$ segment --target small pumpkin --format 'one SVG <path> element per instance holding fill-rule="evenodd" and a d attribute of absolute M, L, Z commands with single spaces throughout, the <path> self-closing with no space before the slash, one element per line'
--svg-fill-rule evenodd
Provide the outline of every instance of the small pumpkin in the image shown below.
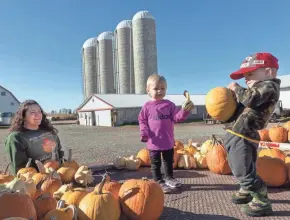
<path fill-rule="evenodd" d="M 206 153 L 207 155 L 207 152 L 211 151 L 213 146 L 212 144 L 212 140 L 211 139 L 206 141 L 202 144 L 200 151 L 200 153 L 205 155 Z"/>
<path fill-rule="evenodd" d="M 180 149 L 176 148 L 178 147 L 174 147 L 174 157 L 173 161 L 174 159 L 173 163 L 173 167 L 175 170 L 178 166 L 178 162 L 180 158 L 180 154 L 176 152 Z"/>
<path fill-rule="evenodd" d="M 260 157 L 268 156 L 274 158 L 278 158 L 282 160 L 283 161 L 285 161 L 286 155 L 282 150 L 276 148 L 272 148 L 268 147 L 264 149 L 261 149 L 258 154 L 259 158 Z"/>
<path fill-rule="evenodd" d="M 208 113 L 212 118 L 221 121 L 226 121 L 230 119 L 233 115 L 235 112 L 237 107 L 237 103 L 234 94 L 230 89 L 223 87 L 216 87 L 208 92 L 206 96 L 206 102 L 205 106 Z"/>
<path fill-rule="evenodd" d="M 6 188 L 12 190 L 16 192 L 20 192 L 26 194 L 32 198 L 36 192 L 36 185 L 35 185 L 33 180 L 30 179 L 30 180 L 25 181 L 20 178 L 15 177 L 13 180 L 6 184 Z"/>
<path fill-rule="evenodd" d="M 67 205 L 69 206 L 65 207 L 65 202 L 61 200 L 60 199 L 57 203 L 57 204 L 56 208 L 48 212 L 43 219 L 44 220 L 76 220 L 77 218 L 77 211 L 76 207 L 72 205 Z"/>
<path fill-rule="evenodd" d="M 113 164 L 116 169 L 124 169 L 126 166 L 126 159 L 124 157 L 118 156 L 113 160 Z"/>
<path fill-rule="evenodd" d="M 144 148 L 140 150 L 137 154 L 136 158 L 139 158 L 141 161 L 141 166 L 151 166 L 151 161 L 149 151 L 147 148 Z"/>
<path fill-rule="evenodd" d="M 105 184 L 103 186 L 103 190 L 110 192 L 118 201 L 119 199 L 119 191 L 122 185 L 120 182 L 116 181 L 111 179 L 110 175 L 107 172 Z M 101 185 L 101 183 L 100 183 L 95 186 L 95 190 L 99 190 L 98 189 Z"/>
<path fill-rule="evenodd" d="M 77 170 L 76 170 L 73 168 L 68 166 L 64 167 L 65 166 L 61 167 L 57 170 L 57 173 L 60 175 L 62 182 L 66 183 L 70 183 L 70 182 L 74 181 L 74 176 Z"/>
<path fill-rule="evenodd" d="M 272 158 L 267 156 L 262 156 L 264 157 L 258 157 L 256 164 L 257 173 L 263 180 L 268 186 L 278 187 L 283 185 L 287 182 L 288 178 L 288 172 L 287 167 L 284 162 L 280 159 L 276 158 Z"/>
<path fill-rule="evenodd" d="M 267 129 L 263 129 L 258 131 L 260 138 L 261 142 L 262 141 L 268 142 L 272 140 L 270 138 L 269 135 L 269 130 Z"/>
<path fill-rule="evenodd" d="M 78 170 L 79 166 L 79 164 L 74 160 L 72 160 L 72 149 L 68 149 L 68 156 L 67 161 L 63 162 L 62 166 L 65 167 L 70 167 L 76 170 Z"/>
<path fill-rule="evenodd" d="M 175 146 L 177 150 L 183 150 L 184 148 L 184 146 L 182 142 L 178 140 L 175 141 Z"/>
<path fill-rule="evenodd" d="M 214 173 L 219 174 L 226 175 L 231 173 L 231 169 L 230 169 L 227 158 L 227 153 L 221 141 L 216 138 L 215 135 L 212 135 L 212 150 L 209 151 L 206 155 L 206 159 L 209 170 Z"/>
<path fill-rule="evenodd" d="M 196 161 L 197 167 L 203 169 L 208 167 L 207 164 L 206 159 L 206 155 L 201 154 L 199 151 L 195 153 L 194 156 L 194 157 Z"/>
<path fill-rule="evenodd" d="M 78 170 L 76 172 L 74 176 L 75 181 L 83 186 L 87 187 L 89 183 L 90 184 L 93 183 L 94 179 L 92 175 L 92 171 L 87 167 L 89 166 L 82 165 L 84 166 L 80 166 Z"/>
<path fill-rule="evenodd" d="M 53 193 L 53 198 L 57 199 L 55 200 L 60 200 L 62 196 L 63 196 L 65 192 L 72 190 L 73 186 L 73 185 L 71 182 L 70 184 L 66 184 L 61 186 L 57 191 Z"/>
<path fill-rule="evenodd" d="M 9 182 L 13 180 L 14 178 L 14 176 L 12 175 L 7 174 L 8 172 L 9 167 L 11 163 L 10 161 L 6 167 L 4 173 L 0 174 L 0 184 L 4 184 Z"/>
<path fill-rule="evenodd" d="M 19 178 L 20 178 L 22 174 L 29 173 L 37 173 L 37 171 L 34 167 L 30 167 L 31 165 L 32 160 L 33 159 L 29 158 L 27 163 L 25 167 L 26 168 L 23 168 L 19 169 L 16 176 Z"/>
<path fill-rule="evenodd" d="M 192 156 L 197 152 L 197 148 L 193 146 L 193 142 L 191 138 L 190 140 L 189 138 L 188 143 L 184 148 L 185 152 L 186 151 Z"/>
<path fill-rule="evenodd" d="M 41 190 L 42 192 L 50 194 L 50 196 L 54 196 L 53 195 L 62 185 L 62 181 L 60 179 L 54 178 L 52 176 L 48 177 L 46 180 L 45 179 L 41 185 Z"/>
<path fill-rule="evenodd" d="M 273 127 L 269 129 L 269 136 L 272 142 L 284 143 L 288 141 L 288 134 L 287 130 L 278 123 L 277 126 Z"/>
<path fill-rule="evenodd" d="M 41 182 L 45 180 L 45 179 L 49 177 L 49 173 L 47 173 L 46 174 L 45 169 L 43 165 L 40 161 L 36 160 L 35 161 L 35 162 L 38 168 L 39 172 L 34 174 L 32 177 L 33 180 L 36 185 Z"/>
<path fill-rule="evenodd" d="M 54 168 L 52 169 L 57 170 L 60 166 L 58 154 L 57 150 L 58 151 L 56 146 L 54 146 L 52 150 L 52 156 L 51 160 L 45 161 L 44 164 L 44 168 Z"/>
<path fill-rule="evenodd" d="M 148 180 L 146 177 L 141 179 L 130 179 L 124 182 L 121 187 L 119 193 L 121 207 L 124 214 L 128 219 L 151 220 L 155 219 L 159 219 L 163 211 L 164 207 L 164 194 L 160 185 L 156 182 L 152 180 Z"/>
<path fill-rule="evenodd" d="M 80 211 L 79 211 L 78 215 L 78 219 L 81 220 L 88 220 L 86 219 L 95 220 L 119 220 L 121 215 L 121 211 L 119 202 L 111 193 L 107 191 L 103 191 L 103 187 L 106 181 L 107 177 L 108 174 L 104 174 L 100 185 L 97 189 L 95 188 L 93 192 L 89 193 L 80 201 L 79 206 Z M 92 207 L 91 204 L 95 204 Z"/>
<path fill-rule="evenodd" d="M 73 205 L 77 208 L 78 208 L 80 201 L 88 194 L 88 190 L 84 188 L 72 188 L 68 191 L 64 192 L 63 197 L 62 195 L 61 200 L 65 201 L 65 203 L 69 205 Z"/>
<path fill-rule="evenodd" d="M 127 170 L 138 170 L 140 168 L 141 164 L 141 160 L 138 158 L 137 158 L 133 155 L 127 158 L 125 158 L 125 165 Z"/>
<path fill-rule="evenodd" d="M 178 168 L 189 169 L 193 169 L 197 168 L 196 162 L 194 158 L 191 154 L 184 150 L 178 150 L 177 153 L 181 155 L 180 156 L 178 163 Z"/>
<path fill-rule="evenodd" d="M 5 190 L 0 191 L 0 219 L 4 219 L 13 216 L 21 217 L 27 219 L 37 220 L 37 216 L 35 208 L 32 199 L 26 194 L 18 192 L 15 192 L 12 190 L 5 189 Z M 13 208 L 10 207 L 15 207 Z"/>
<path fill-rule="evenodd" d="M 57 201 L 48 194 L 43 194 L 41 195 L 33 201 L 33 203 L 35 207 L 38 219 L 43 219 L 48 212 L 54 209 L 57 205 Z"/>
<path fill-rule="evenodd" d="M 288 131 L 290 131 L 290 121 L 286 121 L 288 122 L 284 123 L 283 127 Z"/>

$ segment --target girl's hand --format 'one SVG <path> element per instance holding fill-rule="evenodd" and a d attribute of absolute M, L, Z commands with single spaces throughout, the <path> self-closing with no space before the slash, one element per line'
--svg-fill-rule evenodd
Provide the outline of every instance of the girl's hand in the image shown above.
<path fill-rule="evenodd" d="M 184 94 L 185 98 L 186 96 L 186 101 L 183 103 L 182 108 L 182 109 L 186 111 L 190 111 L 194 108 L 194 104 L 193 103 L 190 99 L 190 95 L 189 94 L 185 89 Z"/>
<path fill-rule="evenodd" d="M 142 136 L 141 138 L 141 142 L 147 142 L 148 141 L 148 137 L 146 136 Z"/>

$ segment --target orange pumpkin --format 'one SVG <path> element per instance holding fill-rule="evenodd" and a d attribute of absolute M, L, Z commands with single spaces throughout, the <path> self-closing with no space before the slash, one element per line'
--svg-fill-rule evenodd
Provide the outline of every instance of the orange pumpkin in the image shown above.
<path fill-rule="evenodd" d="M 35 208 L 32 200 L 29 195 L 22 193 L 15 192 L 7 190 L 3 190 L 5 191 L 0 191 L 0 219 L 3 219 L 15 216 L 24 218 L 29 219 L 37 220 L 37 216 Z"/>
<path fill-rule="evenodd" d="M 288 131 L 290 131 L 290 121 L 288 121 L 282 126 Z"/>
<path fill-rule="evenodd" d="M 258 157 L 256 164 L 257 173 L 263 180 L 268 186 L 278 187 L 283 185 L 287 182 L 288 176 L 288 170 L 284 162 L 284 161 L 281 160 L 277 158 L 273 158 L 265 156 L 263 157 Z"/>
<path fill-rule="evenodd" d="M 33 159 L 29 158 L 27 163 L 25 167 L 26 168 L 23 168 L 19 169 L 16 176 L 19 178 L 20 178 L 22 174 L 29 173 L 33 173 L 31 174 L 37 173 L 37 171 L 34 167 L 30 167 L 31 165 L 32 160 Z"/>
<path fill-rule="evenodd" d="M 4 184 L 9 182 L 13 180 L 14 178 L 14 176 L 12 175 L 7 174 L 7 172 L 11 163 L 10 161 L 6 167 L 4 173 L 0 174 L 0 184 Z"/>
<path fill-rule="evenodd" d="M 174 147 L 174 158 L 173 167 L 175 170 L 178 166 L 178 162 L 180 158 L 180 154 L 177 152 L 180 150 L 182 150 L 176 147 Z"/>
<path fill-rule="evenodd" d="M 64 193 L 62 197 L 61 196 L 61 200 L 65 201 L 65 203 L 69 205 L 73 205 L 77 208 L 78 208 L 80 201 L 88 194 L 88 190 L 84 188 L 72 188 L 72 189 Z"/>
<path fill-rule="evenodd" d="M 35 162 L 38 168 L 39 172 L 34 174 L 32 177 L 33 180 L 36 185 L 41 182 L 45 180 L 45 179 L 49 177 L 50 174 L 45 172 L 44 166 L 43 165 L 40 161 L 36 160 Z"/>
<path fill-rule="evenodd" d="M 269 130 L 267 129 L 263 129 L 258 131 L 260 138 L 261 142 L 262 141 L 268 142 L 271 141 L 269 135 Z"/>
<path fill-rule="evenodd" d="M 139 158 L 141 161 L 141 166 L 151 166 L 151 162 L 149 152 L 147 148 L 144 148 L 140 150 L 137 154 L 136 158 Z"/>
<path fill-rule="evenodd" d="M 50 177 L 48 179 L 44 180 L 44 181 L 41 185 L 41 191 L 45 193 L 49 193 L 51 197 L 52 195 L 53 197 L 53 193 L 57 191 L 62 185 L 62 181 L 58 179 Z"/>
<path fill-rule="evenodd" d="M 175 148 L 179 150 L 182 150 L 184 147 L 183 143 L 181 141 L 177 140 L 175 142 Z"/>
<path fill-rule="evenodd" d="M 56 205 L 57 205 L 57 201 L 48 194 L 43 194 L 33 201 L 36 211 L 38 220 L 39 219 L 43 219 L 48 212 L 54 209 L 55 209 Z"/>
<path fill-rule="evenodd" d="M 103 191 L 103 187 L 106 181 L 106 179 L 108 175 L 109 174 L 105 173 L 101 182 L 100 186 L 92 192 L 87 194 L 80 202 L 79 205 L 78 219 L 81 220 L 86 220 L 90 219 L 91 220 L 119 220 L 121 215 L 121 211 L 119 202 L 111 193 L 107 191 Z M 93 206 L 90 204 L 94 204 Z"/>
<path fill-rule="evenodd" d="M 77 217 L 77 211 L 76 207 L 72 205 L 66 206 L 64 201 L 60 200 L 57 203 L 57 204 L 56 208 L 48 212 L 43 219 L 44 220 L 69 220 L 76 219 Z"/>
<path fill-rule="evenodd" d="M 220 121 L 226 121 L 231 118 L 236 110 L 237 106 L 237 102 L 236 102 L 234 94 L 230 89 L 223 87 L 216 87 L 208 92 L 206 96 L 206 109 L 209 115 L 213 118 Z"/>
<path fill-rule="evenodd" d="M 280 160 L 284 161 L 286 157 L 286 155 L 282 150 L 274 148 L 264 148 L 266 149 L 261 149 L 258 154 L 259 157 L 268 156 L 268 157 L 277 158 L 282 159 Z"/>
<path fill-rule="evenodd" d="M 107 175 L 105 184 L 103 186 L 103 190 L 110 192 L 118 201 L 119 197 L 119 191 L 121 187 L 122 184 L 121 183 L 117 181 L 111 180 L 111 177 L 108 175 Z M 95 190 L 98 190 L 98 187 L 100 187 L 101 183 L 100 183 L 95 186 Z"/>
<path fill-rule="evenodd" d="M 70 167 L 76 170 L 78 170 L 79 166 L 79 164 L 74 160 L 72 160 L 72 149 L 68 149 L 68 156 L 67 161 L 63 162 L 62 166 L 65 167 Z"/>
<path fill-rule="evenodd" d="M 125 216 L 131 219 L 147 220 L 152 219 L 159 219 L 163 211 L 164 205 L 164 194 L 160 185 L 154 181 L 145 178 L 141 179 L 131 179 L 124 182 L 120 189 L 119 194 L 122 210 Z"/>
<path fill-rule="evenodd" d="M 280 143 L 284 143 L 288 141 L 288 134 L 287 130 L 283 127 L 279 125 L 279 124 L 278 122 L 277 126 L 273 127 L 269 129 L 269 136 L 271 140 L 271 141 Z"/>
<path fill-rule="evenodd" d="M 60 167 L 57 171 L 57 172 L 60 176 L 61 177 L 61 181 L 65 183 L 70 183 L 74 180 L 74 176 L 77 170 L 73 169 L 75 168 L 69 167 Z"/>
<path fill-rule="evenodd" d="M 227 157 L 227 153 L 222 143 L 213 135 L 212 136 L 212 148 L 206 155 L 206 159 L 208 167 L 210 171 L 217 174 L 221 174 L 226 175 L 231 173 L 231 170 L 228 163 Z"/>

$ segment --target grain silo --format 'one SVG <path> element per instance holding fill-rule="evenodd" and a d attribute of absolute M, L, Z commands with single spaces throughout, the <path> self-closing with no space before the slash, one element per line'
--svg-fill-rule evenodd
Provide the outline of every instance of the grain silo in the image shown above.
<path fill-rule="evenodd" d="M 157 73 L 157 60 L 156 37 L 156 29 L 155 20 L 153 16 L 147 11 L 140 11 L 133 16 L 132 23 L 132 29 L 133 47 L 134 65 L 135 87 L 135 94 L 142 94 L 146 93 L 146 83 L 148 76 L 154 73 Z"/>
<path fill-rule="evenodd" d="M 97 85 L 97 72 L 96 51 L 97 39 L 95 38 L 88 38 L 83 45 L 82 53 L 82 57 L 83 85 L 84 98 L 86 98 L 92 94 L 97 93 L 98 90 Z"/>
<path fill-rule="evenodd" d="M 133 58 L 133 52 L 132 29 L 132 20 L 125 20 L 120 22 L 117 26 L 115 31 L 116 41 L 116 69 L 115 73 L 116 77 L 117 90 L 116 92 L 120 94 L 126 94 L 135 93 L 134 71 Z"/>
<path fill-rule="evenodd" d="M 104 94 L 111 93 L 115 93 L 114 83 L 113 64 L 113 47 L 112 43 L 113 39 L 113 33 L 111 32 L 104 32 L 99 35 L 97 39 L 98 41 L 98 58 L 97 56 L 98 61 L 98 65 L 99 81 L 100 81 L 98 85 L 99 87 L 99 93 Z"/>

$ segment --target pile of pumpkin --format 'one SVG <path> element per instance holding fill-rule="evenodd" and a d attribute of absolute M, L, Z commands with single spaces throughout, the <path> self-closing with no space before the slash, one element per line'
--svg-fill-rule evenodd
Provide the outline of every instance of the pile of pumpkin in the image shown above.
<path fill-rule="evenodd" d="M 258 131 L 260 136 L 261 141 L 269 142 L 273 142 L 284 143 L 290 142 L 290 121 L 287 121 L 282 127 L 279 122 L 276 126 L 270 127 L 272 128 L 260 130 Z"/>
<path fill-rule="evenodd" d="M 111 180 L 107 172 L 104 174 L 101 182 L 93 186 L 93 178 L 92 173 L 87 166 L 78 164 L 75 160 L 71 160 L 71 149 L 70 155 L 67 161 L 60 164 L 56 161 L 48 161 L 43 164 L 39 161 L 35 161 L 38 170 L 30 166 L 31 158 L 27 163 L 26 167 L 19 170 L 16 176 L 10 175 L 7 172 L 9 164 L 3 174 L 0 174 L 0 219 L 6 220 L 10 219 L 49 220 L 53 219 L 56 220 L 93 220 L 97 219 L 104 220 L 119 220 L 122 215 L 131 219 L 158 219 L 163 210 L 164 204 L 164 195 L 160 185 L 151 180 L 143 179 L 140 180 L 132 179 L 125 181 L 122 185 L 120 182 Z M 89 188 L 89 184 L 94 187 Z"/>

